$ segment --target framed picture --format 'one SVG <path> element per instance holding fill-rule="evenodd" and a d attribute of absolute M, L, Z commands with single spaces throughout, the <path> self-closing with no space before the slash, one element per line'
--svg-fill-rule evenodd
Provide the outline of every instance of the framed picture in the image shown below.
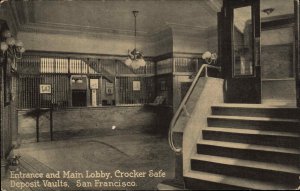
<path fill-rule="evenodd" d="M 52 93 L 51 90 L 51 84 L 40 84 L 39 88 L 40 86 L 40 94 L 51 94 Z"/>
<path fill-rule="evenodd" d="M 90 89 L 94 90 L 99 88 L 98 81 L 100 80 L 96 79 L 90 79 Z"/>
<path fill-rule="evenodd" d="M 140 81 L 133 81 L 133 91 L 140 91 L 141 89 Z"/>
<path fill-rule="evenodd" d="M 114 87 L 113 83 L 108 82 L 107 81 L 105 85 L 106 87 L 106 94 L 108 95 L 112 95 L 114 92 Z"/>

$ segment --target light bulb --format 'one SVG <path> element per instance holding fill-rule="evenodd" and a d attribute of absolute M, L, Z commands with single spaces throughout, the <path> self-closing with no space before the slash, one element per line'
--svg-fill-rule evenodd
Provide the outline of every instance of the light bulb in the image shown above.
<path fill-rule="evenodd" d="M 138 60 L 139 62 L 139 66 L 142 67 L 146 66 L 146 63 L 144 59 L 140 59 Z"/>
<path fill-rule="evenodd" d="M 217 59 L 217 55 L 218 54 L 214 53 L 211 55 L 211 59 L 216 60 Z"/>
<path fill-rule="evenodd" d="M 22 46 L 19 50 L 20 53 L 24 53 L 25 52 L 25 48 L 23 47 Z"/>
<path fill-rule="evenodd" d="M 8 44 L 5 42 L 1 42 L 1 46 L 0 44 L 1 48 L 1 49 L 4 53 L 8 48 Z"/>
<path fill-rule="evenodd" d="M 211 58 L 212 55 L 211 52 L 207 51 L 202 55 L 202 59 L 206 59 Z"/>
<path fill-rule="evenodd" d="M 131 66 L 132 62 L 133 61 L 129 58 L 128 57 L 125 61 L 125 63 L 127 66 Z"/>
<path fill-rule="evenodd" d="M 19 40 L 16 40 L 15 45 L 18 47 L 23 47 L 23 42 Z"/>
<path fill-rule="evenodd" d="M 15 39 L 12 37 L 10 37 L 6 39 L 6 43 L 10 46 L 16 45 L 15 44 Z"/>
<path fill-rule="evenodd" d="M 133 60 L 132 64 L 131 65 L 133 69 L 135 69 L 139 68 L 139 65 L 138 60 Z"/>

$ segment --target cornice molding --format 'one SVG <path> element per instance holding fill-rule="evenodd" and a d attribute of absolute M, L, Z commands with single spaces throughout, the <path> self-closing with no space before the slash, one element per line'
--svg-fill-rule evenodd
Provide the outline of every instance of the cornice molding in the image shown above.
<path fill-rule="evenodd" d="M 98 30 L 94 28 L 77 28 L 77 26 L 73 27 L 75 28 L 70 27 L 64 28 L 66 27 L 58 27 L 54 25 L 42 24 L 30 23 L 26 23 L 28 24 L 21 25 L 20 28 L 19 32 L 40 33 L 53 34 L 72 35 L 79 36 L 77 35 L 82 35 L 86 37 L 97 38 L 105 38 L 118 39 L 122 39 L 126 38 L 132 40 L 135 38 L 132 34 L 128 35 L 111 32 L 103 32 L 102 30 Z M 143 36 L 137 36 L 137 40 L 145 41 L 145 37 Z"/>
<path fill-rule="evenodd" d="M 36 32 L 40 29 L 52 31 L 55 30 L 59 34 L 61 31 L 66 32 L 66 31 L 78 33 L 79 32 L 96 33 L 111 34 L 125 36 L 123 35 L 130 36 L 134 36 L 134 31 L 130 30 L 124 30 L 109 28 L 102 28 L 98 27 L 84 26 L 68 24 L 58 23 L 38 22 L 29 22 L 23 25 L 22 25 L 21 29 L 26 29 L 26 28 L 30 29 L 37 28 Z M 145 32 L 141 31 L 137 31 L 137 38 L 140 37 L 145 36 L 148 34 Z"/>
<path fill-rule="evenodd" d="M 124 39 L 125 38 L 130 39 L 134 39 L 134 35 L 133 35 L 132 31 L 112 29 L 105 29 L 97 27 L 87 27 L 75 25 L 68 24 L 50 23 L 27 23 L 19 26 L 19 31 L 22 32 L 43 33 L 52 34 L 75 35 L 83 35 L 87 37 L 102 38 Z M 183 25 L 174 23 L 167 23 L 162 27 L 158 28 L 154 31 L 150 33 L 139 31 L 137 36 L 137 40 L 151 42 L 161 41 L 163 39 L 167 39 L 172 38 L 173 34 L 176 33 L 192 35 L 192 36 L 199 35 L 199 32 L 207 31 L 208 27 L 204 27 Z"/>
<path fill-rule="evenodd" d="M 187 29 L 195 31 L 198 30 L 204 30 L 208 28 L 209 27 L 203 26 L 196 26 L 186 25 L 182 24 L 174 23 L 167 22 L 166 25 L 173 29 L 182 29 L 186 30 Z"/>

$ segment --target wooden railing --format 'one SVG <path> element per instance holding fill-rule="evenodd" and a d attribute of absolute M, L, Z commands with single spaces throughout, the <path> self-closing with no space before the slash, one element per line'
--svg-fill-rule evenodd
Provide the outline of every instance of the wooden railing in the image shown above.
<path fill-rule="evenodd" d="M 208 77 L 208 68 L 216 69 L 220 72 L 221 71 L 221 67 L 214 66 L 206 64 L 203 64 L 195 77 L 188 91 L 180 104 L 180 105 L 172 119 L 170 124 L 169 129 L 168 138 L 169 144 L 172 150 L 176 153 L 181 153 L 182 149 L 175 146 L 173 138 L 174 127 L 176 124 L 182 111 L 184 111 L 188 117 L 189 116 L 190 116 L 189 112 L 187 110 L 186 105 L 190 97 L 194 90 L 196 85 L 200 78 L 204 70 L 205 74 L 205 77 Z"/>

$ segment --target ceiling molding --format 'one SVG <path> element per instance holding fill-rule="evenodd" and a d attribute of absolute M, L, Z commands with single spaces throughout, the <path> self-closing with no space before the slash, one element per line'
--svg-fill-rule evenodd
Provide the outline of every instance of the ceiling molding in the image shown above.
<path fill-rule="evenodd" d="M 42 29 L 44 31 L 49 30 L 49 32 L 53 31 L 57 31 L 58 34 L 62 33 L 61 32 L 65 33 L 67 31 L 76 33 L 95 33 L 120 35 L 125 36 L 123 35 L 135 37 L 134 36 L 134 31 L 130 30 L 124 30 L 109 28 L 102 28 L 98 27 L 84 26 L 68 24 L 57 23 L 37 22 L 28 22 L 30 23 L 23 24 L 20 29 L 21 30 L 25 30 L 30 33 L 30 30 L 34 30 L 34 32 L 38 32 L 39 29 Z M 146 36 L 149 34 L 143 31 L 137 31 L 137 38 L 140 37 Z"/>
<path fill-rule="evenodd" d="M 199 30 L 205 30 L 209 27 L 199 26 L 194 26 L 186 25 L 182 24 L 174 23 L 167 22 L 166 25 L 174 29 L 181 29 L 188 30 L 186 29 L 190 30 L 194 30 L 192 31 Z"/>
<path fill-rule="evenodd" d="M 130 35 L 119 34 L 115 33 L 111 33 L 105 32 L 107 33 L 97 31 L 85 30 L 86 31 L 81 30 L 61 29 L 60 29 L 53 27 L 52 28 L 47 26 L 38 25 L 34 23 L 29 23 L 25 25 L 21 25 L 20 28 L 19 32 L 39 33 L 53 34 L 56 35 L 72 35 L 77 37 L 79 36 L 83 36 L 93 38 L 107 38 L 120 40 L 124 40 L 124 38 L 132 40 L 134 40 L 134 36 Z M 137 40 L 144 41 L 145 39 L 145 37 L 137 37 Z"/>

